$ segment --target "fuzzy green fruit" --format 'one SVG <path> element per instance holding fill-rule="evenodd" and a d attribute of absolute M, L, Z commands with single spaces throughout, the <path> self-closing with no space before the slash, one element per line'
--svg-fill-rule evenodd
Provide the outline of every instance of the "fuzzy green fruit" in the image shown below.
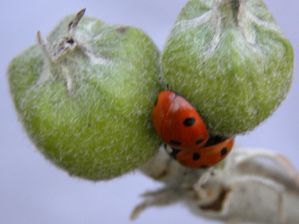
<path fill-rule="evenodd" d="M 159 143 L 151 124 L 151 111 L 158 92 L 159 52 L 149 37 L 139 30 L 135 28 L 113 25 L 108 25 L 94 18 L 82 17 L 83 10 L 75 16 L 71 16 L 64 19 L 47 38 L 47 44 L 38 33 L 39 46 L 33 46 L 14 59 L 10 65 L 8 72 L 11 92 L 20 118 L 31 138 L 45 156 L 57 165 L 73 175 L 92 180 L 109 179 L 138 167 L 151 157 L 158 147 Z"/>
<path fill-rule="evenodd" d="M 169 84 L 170 88 L 187 98 L 197 109 L 205 121 L 211 134 L 228 136 L 246 132 L 254 128 L 269 116 L 279 105 L 286 96 L 292 80 L 293 64 L 293 50 L 288 40 L 283 36 L 265 5 L 261 0 L 190 0 L 182 10 L 167 41 L 162 57 L 162 66 L 165 82 Z"/>

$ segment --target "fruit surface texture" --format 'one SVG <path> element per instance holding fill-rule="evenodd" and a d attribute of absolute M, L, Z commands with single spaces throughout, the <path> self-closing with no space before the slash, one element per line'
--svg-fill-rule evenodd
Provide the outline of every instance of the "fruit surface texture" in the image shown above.
<path fill-rule="evenodd" d="M 136 28 L 118 25 L 110 25 L 91 17 L 82 17 L 82 11 L 76 15 L 66 17 L 50 34 L 45 41 L 38 32 L 38 44 L 26 50 L 12 61 L 9 67 L 8 76 L 12 96 L 19 116 L 28 134 L 41 152 L 51 161 L 68 172 L 69 174 L 92 180 L 110 179 L 136 168 L 152 156 L 158 147 L 159 143 L 151 124 L 150 114 L 156 97 L 158 93 L 159 53 L 157 48 L 146 34 Z"/>
<path fill-rule="evenodd" d="M 190 0 L 182 10 L 177 19 L 163 51 L 162 60 L 162 68 L 164 81 L 169 84 L 170 89 L 184 96 L 188 101 L 192 103 L 203 118 L 211 134 L 216 135 L 230 136 L 246 132 L 254 128 L 272 114 L 286 96 L 291 85 L 294 59 L 292 47 L 288 40 L 284 37 L 264 3 L 260 0 Z"/>

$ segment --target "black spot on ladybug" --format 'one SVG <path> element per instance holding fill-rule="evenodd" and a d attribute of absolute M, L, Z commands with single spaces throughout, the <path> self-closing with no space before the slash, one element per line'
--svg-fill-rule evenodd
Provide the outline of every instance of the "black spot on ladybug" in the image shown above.
<path fill-rule="evenodd" d="M 181 142 L 176 140 L 170 140 L 169 144 L 170 143 L 172 145 L 176 145 L 177 146 L 181 145 Z"/>
<path fill-rule="evenodd" d="M 186 118 L 183 122 L 184 126 L 188 127 L 194 125 L 195 123 L 195 118 L 191 117 Z"/>
<path fill-rule="evenodd" d="M 210 167 L 207 165 L 201 165 L 200 168 L 202 169 L 206 169 Z"/>
<path fill-rule="evenodd" d="M 221 156 L 223 156 L 227 155 L 228 151 L 228 149 L 227 148 L 223 148 L 220 153 L 221 153 Z"/>
<path fill-rule="evenodd" d="M 199 153 L 193 153 L 193 157 L 192 158 L 194 161 L 199 160 L 201 156 L 200 155 Z"/>
<path fill-rule="evenodd" d="M 172 146 L 172 153 L 171 151 L 170 156 L 174 158 L 175 160 L 177 155 L 180 151 L 180 149 L 174 148 Z"/>
<path fill-rule="evenodd" d="M 199 139 L 196 141 L 196 145 L 197 143 L 198 145 L 202 143 L 203 141 L 203 139 Z"/>

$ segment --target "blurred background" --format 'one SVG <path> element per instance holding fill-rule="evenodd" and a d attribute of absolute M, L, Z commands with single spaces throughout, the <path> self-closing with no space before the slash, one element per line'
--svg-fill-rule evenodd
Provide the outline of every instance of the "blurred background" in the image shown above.
<path fill-rule="evenodd" d="M 10 97 L 6 75 L 7 67 L 11 59 L 26 48 L 35 43 L 36 32 L 40 30 L 45 36 L 66 15 L 76 12 L 82 8 L 87 8 L 86 15 L 97 17 L 110 23 L 127 24 L 141 28 L 151 36 L 158 46 L 162 48 L 173 23 L 182 6 L 188 1 L 184 0 L 96 0 L 75 1 L 57 0 L 46 1 L 38 0 L 19 1 L 15 0 L 0 0 L 0 100 L 0 223 L 11 224 L 62 224 L 69 223 L 73 224 L 130 223 L 129 215 L 133 207 L 142 199 L 138 197 L 142 192 L 156 188 L 160 185 L 137 172 L 131 173 L 111 181 L 95 183 L 71 177 L 45 160 L 26 136 L 18 120 Z M 299 170 L 299 104 L 298 99 L 299 93 L 298 66 L 298 60 L 294 59 L 296 64 L 293 85 L 287 98 L 275 113 L 265 122 L 249 134 L 237 138 L 237 144 L 242 145 L 270 149 L 285 154 L 295 165 Z M 299 5 L 298 1 L 290 0 L 266 0 L 269 9 L 273 14 L 284 33 L 289 39 L 295 49 L 295 54 L 299 54 L 299 32 L 298 28 L 299 20 L 298 9 Z M 213 221 L 209 221 L 195 217 L 180 203 L 166 208 L 152 208 L 143 213 L 135 223 L 169 223 L 173 224 L 180 223 L 196 224 L 205 223 L 219 223 Z"/>

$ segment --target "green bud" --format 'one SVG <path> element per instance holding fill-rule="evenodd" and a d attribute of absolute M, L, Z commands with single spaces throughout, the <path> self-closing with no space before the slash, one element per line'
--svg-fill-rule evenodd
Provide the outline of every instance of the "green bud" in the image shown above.
<path fill-rule="evenodd" d="M 13 60 L 9 67 L 8 76 L 10 84 L 10 88 L 20 119 L 29 135 L 42 153 L 55 164 L 73 175 L 92 180 L 109 179 L 115 177 L 138 167 L 151 157 L 158 147 L 159 143 L 151 124 L 151 111 L 158 93 L 159 53 L 156 47 L 148 36 L 136 28 L 117 25 L 109 25 L 94 18 L 83 17 L 84 9 L 75 16 L 69 16 L 60 23 L 48 37 L 46 42 L 38 32 L 38 45 L 31 47 Z"/>
<path fill-rule="evenodd" d="M 280 104 L 286 96 L 291 84 L 294 58 L 292 46 L 282 34 L 262 0 L 190 0 L 183 9 L 179 15 L 167 42 L 162 57 L 162 66 L 165 82 L 169 84 L 170 88 L 182 95 L 194 105 L 206 122 L 210 133 L 228 136 L 246 132 L 254 128 L 268 117 Z"/>

